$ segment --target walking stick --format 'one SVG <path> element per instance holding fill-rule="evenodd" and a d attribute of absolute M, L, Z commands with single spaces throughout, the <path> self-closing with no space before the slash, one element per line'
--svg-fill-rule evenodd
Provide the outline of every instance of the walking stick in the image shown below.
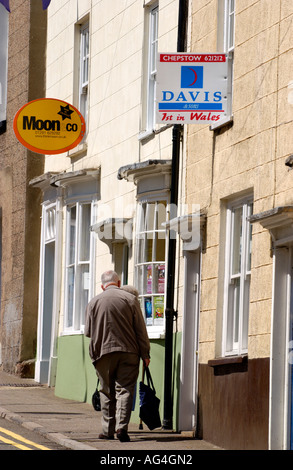
<path fill-rule="evenodd" d="M 142 378 L 142 382 L 144 382 L 145 370 L 145 364 L 143 360 L 143 367 Z M 143 430 L 143 428 L 142 419 L 140 418 L 139 430 Z"/>

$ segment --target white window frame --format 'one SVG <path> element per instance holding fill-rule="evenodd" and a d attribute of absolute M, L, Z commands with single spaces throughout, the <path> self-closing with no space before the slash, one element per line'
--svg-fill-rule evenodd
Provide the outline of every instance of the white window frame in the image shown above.
<path fill-rule="evenodd" d="M 223 333 L 222 356 L 231 356 L 247 354 L 248 350 L 248 329 L 249 307 L 249 298 L 251 267 L 251 241 L 252 227 L 248 219 L 252 212 L 252 198 L 248 198 L 243 200 L 239 200 L 232 203 L 227 207 L 226 234 L 225 269 L 224 300 Z M 236 251 L 235 241 L 236 237 L 236 230 L 239 229 L 239 223 L 236 225 L 236 211 L 242 209 L 241 217 L 242 225 L 241 237 L 239 234 L 239 251 Z M 235 253 L 239 258 L 238 272 L 234 269 L 236 258 Z"/>
<path fill-rule="evenodd" d="M 209 129 L 214 130 L 232 121 L 233 119 L 232 105 L 233 93 L 233 68 L 234 60 L 235 38 L 235 16 L 236 0 L 218 0 L 218 19 L 217 46 L 218 52 L 227 54 L 228 58 L 228 69 L 227 112 L 225 116 L 215 124 L 211 125 Z"/>
<path fill-rule="evenodd" d="M 84 317 L 86 304 L 93 296 L 93 288 L 94 282 L 93 277 L 94 243 L 94 236 L 90 229 L 94 221 L 94 212 L 95 208 L 94 201 L 85 199 L 73 202 L 66 206 L 66 235 L 65 258 L 65 292 L 64 325 L 64 334 L 68 333 L 71 334 L 73 333 L 78 334 L 83 332 L 84 328 Z M 81 256 L 82 245 L 81 247 L 82 233 L 82 210 L 85 205 L 90 205 L 91 210 L 89 224 L 89 258 L 85 261 Z M 74 206 L 76 209 L 76 224 L 74 244 L 74 257 L 70 260 L 70 248 L 71 236 L 70 232 L 71 212 Z M 72 313 L 69 312 L 69 297 L 68 293 L 69 283 L 69 271 L 72 267 L 74 271 L 74 277 L 72 299 Z M 88 299 L 82 304 L 81 291 L 82 289 L 81 282 L 88 283 L 88 292 Z M 81 272 L 84 266 L 88 266 L 88 275 L 82 277 Z"/>
<path fill-rule="evenodd" d="M 159 11 L 159 7 L 157 3 L 151 7 L 149 14 L 149 42 L 148 49 L 149 47 L 148 58 L 148 87 L 147 110 L 147 130 L 153 130 L 155 126 L 155 110 L 156 88 L 157 64 L 158 40 L 158 31 Z"/>
<path fill-rule="evenodd" d="M 164 337 L 165 329 L 165 314 L 167 274 L 167 246 L 168 242 L 165 227 L 159 228 L 156 222 L 158 215 L 160 223 L 165 222 L 165 218 L 168 211 L 168 198 L 164 195 L 161 197 L 157 196 L 153 198 L 144 198 L 138 201 L 137 214 L 136 237 L 135 283 L 139 293 L 139 297 L 141 304 L 142 311 L 144 315 L 148 332 L 150 338 L 160 338 Z M 156 246 L 156 239 L 164 239 L 165 246 L 164 255 L 164 259 L 159 260 L 155 260 Z M 153 205 L 153 219 L 154 225 L 149 229 L 147 221 L 148 217 L 144 217 L 142 207 L 145 203 L 146 209 L 145 214 L 149 213 L 151 205 Z M 146 248 L 145 243 L 148 239 L 152 247 L 152 260 L 146 260 L 142 254 L 141 249 L 145 253 Z M 161 304 L 161 308 L 163 308 L 162 317 L 155 319 L 153 314 L 156 302 Z M 150 298 L 152 307 L 152 319 L 147 320 L 145 310 L 145 302 L 149 302 Z M 158 272 L 162 275 L 159 289 L 159 280 L 157 277 L 155 285 L 153 273 L 158 266 Z M 159 213 L 163 206 L 159 206 L 163 201 L 165 205 L 165 210 L 164 217 L 160 216 Z M 152 279 L 148 281 L 147 276 L 150 267 L 152 270 Z M 156 284 L 157 290 L 153 288 Z"/>
<path fill-rule="evenodd" d="M 143 86 L 142 109 L 142 128 L 138 137 L 140 141 L 148 137 L 154 133 L 156 122 L 156 81 L 157 69 L 158 35 L 159 11 L 159 2 L 155 1 L 146 6 L 145 19 L 145 35 L 146 41 L 144 47 L 144 63 Z"/>
<path fill-rule="evenodd" d="M 79 109 L 85 120 L 86 126 L 86 130 L 88 126 L 88 99 L 89 77 L 90 46 L 89 23 L 88 21 L 80 26 L 80 43 L 79 66 Z"/>
<path fill-rule="evenodd" d="M 235 4 L 236 0 L 225 0 L 224 11 L 224 52 L 231 54 L 233 54 L 235 45 Z"/>

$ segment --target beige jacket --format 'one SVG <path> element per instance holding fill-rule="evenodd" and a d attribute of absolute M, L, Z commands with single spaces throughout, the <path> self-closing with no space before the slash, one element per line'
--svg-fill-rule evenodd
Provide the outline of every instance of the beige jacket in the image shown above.
<path fill-rule="evenodd" d="M 117 351 L 134 353 L 145 359 L 149 357 L 150 349 L 150 344 L 144 320 L 138 300 L 135 296 L 115 286 L 112 285 L 107 287 L 105 291 L 93 298 L 89 303 L 86 310 L 85 329 L 84 334 L 91 339 L 89 352 L 93 363 L 106 354 Z"/>

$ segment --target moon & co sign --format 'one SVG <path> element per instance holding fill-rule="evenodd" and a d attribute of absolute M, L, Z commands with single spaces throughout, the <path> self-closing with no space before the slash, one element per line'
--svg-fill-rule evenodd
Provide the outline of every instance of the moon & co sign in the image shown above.
<path fill-rule="evenodd" d="M 49 98 L 42 98 L 30 102 L 25 105 L 16 113 L 13 124 L 14 131 L 17 138 L 25 147 L 37 153 L 44 154 L 59 154 L 67 151 L 73 148 L 79 144 L 85 135 L 85 122 L 83 117 L 79 111 L 72 105 L 60 100 Z"/>

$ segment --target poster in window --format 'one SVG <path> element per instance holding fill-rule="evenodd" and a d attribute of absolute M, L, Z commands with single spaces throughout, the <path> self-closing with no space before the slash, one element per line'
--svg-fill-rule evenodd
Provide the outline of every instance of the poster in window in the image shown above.
<path fill-rule="evenodd" d="M 165 291 L 165 265 L 163 264 L 158 266 L 158 293 L 164 293 Z"/>
<path fill-rule="evenodd" d="M 152 293 L 152 267 L 153 266 L 149 265 L 147 267 L 147 293 L 150 294 Z"/>
<path fill-rule="evenodd" d="M 145 309 L 146 321 L 146 325 L 152 325 L 152 301 L 151 297 L 147 297 L 144 299 L 145 305 Z"/>
<path fill-rule="evenodd" d="M 162 325 L 164 321 L 164 296 L 155 296 L 154 299 L 154 325 Z"/>

